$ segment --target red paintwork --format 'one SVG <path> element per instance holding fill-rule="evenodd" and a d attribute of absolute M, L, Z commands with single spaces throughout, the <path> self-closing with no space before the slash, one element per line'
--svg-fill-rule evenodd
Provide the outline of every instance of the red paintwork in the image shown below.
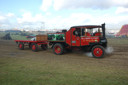
<path fill-rule="evenodd" d="M 75 31 L 77 27 L 73 27 L 68 31 L 66 33 L 66 39 L 65 37 L 66 43 L 70 46 L 85 46 L 90 44 L 88 43 L 98 43 L 100 41 L 99 36 L 102 34 L 100 33 L 96 33 L 95 36 L 91 36 L 91 34 L 87 32 L 86 31 L 85 36 L 82 36 L 82 37 L 74 35 L 74 31 Z M 100 26 L 88 26 L 85 28 L 89 28 L 87 29 L 94 27 L 92 28 L 102 27 Z M 83 27 L 84 27 L 84 26 L 83 25 Z M 78 26 L 78 28 L 79 28 L 79 27 Z"/>
<path fill-rule="evenodd" d="M 36 48 L 36 46 L 34 45 L 32 45 L 32 49 L 35 50 Z"/>
<path fill-rule="evenodd" d="M 101 36 L 101 34 L 102 33 L 99 32 L 95 33 L 95 36 Z"/>
<path fill-rule="evenodd" d="M 43 42 L 41 43 L 37 43 L 38 45 L 45 44 L 49 44 L 47 42 Z"/>
<path fill-rule="evenodd" d="M 71 46 L 76 46 L 76 35 L 73 34 L 73 32 L 77 29 L 73 28 L 71 30 L 71 37 L 70 35 L 71 39 Z"/>
<path fill-rule="evenodd" d="M 89 34 L 87 31 L 85 35 L 87 36 L 91 36 L 90 32 Z"/>
<path fill-rule="evenodd" d="M 61 52 L 61 50 L 60 46 L 56 46 L 55 49 L 55 51 L 57 54 Z"/>
<path fill-rule="evenodd" d="M 25 40 L 15 40 L 15 42 L 19 42 L 28 43 L 35 43 L 39 45 L 44 44 L 48 44 L 48 42 L 46 41 L 37 41 Z"/>
<path fill-rule="evenodd" d="M 65 39 L 67 44 L 71 46 L 71 28 L 70 30 L 66 32 L 66 36 Z"/>
<path fill-rule="evenodd" d="M 93 37 L 90 36 L 86 37 L 81 37 L 81 46 L 89 45 L 89 43 L 93 43 L 98 42 L 100 41 L 99 37 Z"/>
<path fill-rule="evenodd" d="M 100 48 L 95 48 L 93 52 L 96 57 L 101 57 L 103 53 L 102 49 Z"/>
<path fill-rule="evenodd" d="M 89 43 L 96 43 L 100 41 L 99 37 L 97 36 L 93 36 L 93 37 L 89 34 L 91 33 L 86 33 L 85 35 L 87 36 L 84 36 L 80 37 L 73 34 L 73 32 L 77 29 L 74 28 L 70 29 L 70 30 L 66 32 L 66 43 L 71 46 L 82 46 L 89 45 Z"/>
<path fill-rule="evenodd" d="M 81 42 L 80 44 L 81 40 L 79 36 L 77 36 L 76 39 L 76 46 L 80 46 Z"/>

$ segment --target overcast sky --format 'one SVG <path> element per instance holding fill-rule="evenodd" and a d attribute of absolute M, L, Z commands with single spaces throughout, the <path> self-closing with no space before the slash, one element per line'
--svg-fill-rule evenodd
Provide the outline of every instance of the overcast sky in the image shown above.
<path fill-rule="evenodd" d="M 25 28 L 32 30 L 30 29 L 44 29 L 44 25 L 45 27 L 45 29 L 60 29 L 69 28 L 70 26 L 79 25 L 96 25 L 101 24 L 105 22 L 108 29 L 115 29 L 119 30 L 123 24 L 128 24 L 128 0 L 0 0 L 0 29 L 5 29 L 16 28 L 20 29 Z"/>

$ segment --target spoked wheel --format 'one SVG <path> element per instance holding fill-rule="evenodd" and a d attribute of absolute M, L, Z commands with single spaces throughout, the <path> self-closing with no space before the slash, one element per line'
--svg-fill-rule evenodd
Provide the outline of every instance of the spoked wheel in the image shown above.
<path fill-rule="evenodd" d="M 104 56 L 105 52 L 104 48 L 102 46 L 98 45 L 94 46 L 92 49 L 92 53 L 94 58 L 102 58 Z"/>
<path fill-rule="evenodd" d="M 19 43 L 18 46 L 20 50 L 24 50 L 24 44 L 23 43 Z"/>
<path fill-rule="evenodd" d="M 38 45 L 34 43 L 31 45 L 31 47 L 32 51 L 37 52 L 38 50 Z"/>
<path fill-rule="evenodd" d="M 61 44 L 57 43 L 53 46 L 53 52 L 58 55 L 59 55 L 63 54 L 64 50 L 63 46 Z"/>
<path fill-rule="evenodd" d="M 47 44 L 42 44 L 41 47 L 43 50 L 47 50 L 48 48 Z"/>

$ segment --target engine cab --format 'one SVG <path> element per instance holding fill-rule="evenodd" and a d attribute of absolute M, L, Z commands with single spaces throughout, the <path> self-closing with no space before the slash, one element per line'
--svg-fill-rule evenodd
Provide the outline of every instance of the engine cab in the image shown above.
<path fill-rule="evenodd" d="M 107 41 L 105 37 L 105 24 L 100 25 L 102 26 L 98 25 L 91 25 L 79 26 L 75 26 L 71 27 L 69 31 L 66 32 L 66 43 L 71 46 L 86 46 L 98 44 L 103 46 L 104 47 L 108 46 L 107 45 Z"/>

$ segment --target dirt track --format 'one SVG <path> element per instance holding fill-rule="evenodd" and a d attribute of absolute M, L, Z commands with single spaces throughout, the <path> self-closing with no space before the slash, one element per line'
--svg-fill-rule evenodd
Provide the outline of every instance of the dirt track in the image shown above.
<path fill-rule="evenodd" d="M 99 59 L 91 58 L 85 55 L 85 53 L 79 52 L 67 53 L 63 55 L 57 55 L 53 54 L 52 50 L 50 49 L 46 51 L 44 51 L 40 49 L 39 48 L 39 52 L 32 52 L 30 49 L 26 48 L 24 49 L 26 50 L 19 50 L 14 41 L 0 40 L 0 55 L 1 53 L 0 57 L 29 57 L 29 58 L 31 57 L 40 58 L 44 60 L 44 59 L 48 62 L 57 62 L 66 63 L 64 62 L 71 64 L 78 65 L 76 64 L 80 65 L 87 64 L 94 65 L 92 64 L 103 66 L 110 66 L 120 68 L 128 68 L 128 45 L 124 44 L 126 45 L 119 45 L 111 44 L 110 47 L 111 45 L 114 49 L 114 52 L 111 54 L 107 54 L 104 59 Z"/>

